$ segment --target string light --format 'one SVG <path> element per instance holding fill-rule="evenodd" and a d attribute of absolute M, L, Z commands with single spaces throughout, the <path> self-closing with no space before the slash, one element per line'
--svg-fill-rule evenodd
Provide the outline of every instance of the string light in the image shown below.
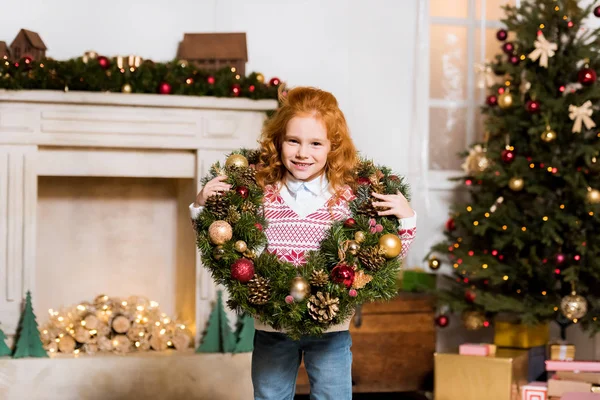
<path fill-rule="evenodd" d="M 453 266 L 456 270 L 459 266 L 459 264 L 455 263 L 454 262 Z"/>
<path fill-rule="evenodd" d="M 561 8 L 557 5 L 558 6 L 555 6 L 554 10 L 557 11 L 561 10 L 559 9 Z"/>
<path fill-rule="evenodd" d="M 483 264 L 482 267 L 483 269 L 487 269 L 488 268 L 488 264 Z"/>
<path fill-rule="evenodd" d="M 504 277 L 503 275 L 503 280 L 506 281 L 510 278 L 506 275 Z"/>
<path fill-rule="evenodd" d="M 574 322 L 576 324 L 578 321 L 577 317 L 576 319 L 575 317 L 573 320 L 573 324 Z"/>
<path fill-rule="evenodd" d="M 472 207 L 471 206 L 467 206 L 466 210 L 469 212 L 473 211 L 472 210 Z"/>
<path fill-rule="evenodd" d="M 521 293 L 521 290 L 519 289 L 518 288 L 516 292 L 519 294 Z"/>
<path fill-rule="evenodd" d="M 558 307 L 554 307 L 554 311 L 558 311 Z"/>
<path fill-rule="evenodd" d="M 479 222 L 478 221 L 474 221 L 473 224 L 474 226 L 478 226 L 479 224 Z"/>
<path fill-rule="evenodd" d="M 563 18 L 563 20 L 568 20 L 568 16 L 566 15 L 564 15 Z"/>
<path fill-rule="evenodd" d="M 531 169 L 535 168 L 535 164 L 533 163 L 532 163 L 529 165 Z"/>
<path fill-rule="evenodd" d="M 593 216 L 594 214 L 593 210 L 592 212 L 591 210 L 589 213 L 590 216 Z"/>
<path fill-rule="evenodd" d="M 502 228 L 503 230 L 507 230 L 508 229 L 507 225 L 503 225 Z"/>
<path fill-rule="evenodd" d="M 524 225 L 521 229 L 524 233 L 527 229 Z"/>
<path fill-rule="evenodd" d="M 547 292 L 546 291 L 542 291 L 542 295 L 545 296 L 546 296 Z"/>
<path fill-rule="evenodd" d="M 489 218 L 490 214 L 491 213 L 486 212 L 485 215 L 486 218 Z"/>
<path fill-rule="evenodd" d="M 545 27 L 545 26 L 543 23 L 539 25 L 540 30 L 541 29 L 544 29 Z"/>
<path fill-rule="evenodd" d="M 525 55 L 521 55 L 520 58 L 521 60 L 525 60 L 526 58 L 526 56 Z"/>
<path fill-rule="evenodd" d="M 564 209 L 565 207 L 564 203 L 563 205 L 562 203 L 560 206 L 560 209 Z"/>
<path fill-rule="evenodd" d="M 548 219 L 548 216 L 544 216 L 542 219 L 544 220 L 542 221 L 546 221 L 544 222 L 548 221 L 549 217 Z"/>

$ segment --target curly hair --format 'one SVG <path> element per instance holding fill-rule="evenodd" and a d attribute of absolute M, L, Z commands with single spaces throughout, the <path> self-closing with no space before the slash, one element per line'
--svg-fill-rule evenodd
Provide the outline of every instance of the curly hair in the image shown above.
<path fill-rule="evenodd" d="M 262 187 L 279 183 L 285 179 L 286 169 L 281 159 L 281 150 L 288 124 L 291 119 L 297 116 L 313 116 L 324 123 L 331 146 L 331 150 L 328 154 L 325 169 L 326 176 L 333 189 L 337 192 L 346 184 L 355 190 L 355 178 L 353 174 L 358 161 L 357 151 L 351 138 L 344 114 L 339 108 L 337 100 L 331 93 L 312 87 L 297 87 L 290 90 L 285 94 L 280 86 L 279 93 L 280 108 L 265 122 L 260 141 L 260 166 L 256 176 L 258 184 Z"/>

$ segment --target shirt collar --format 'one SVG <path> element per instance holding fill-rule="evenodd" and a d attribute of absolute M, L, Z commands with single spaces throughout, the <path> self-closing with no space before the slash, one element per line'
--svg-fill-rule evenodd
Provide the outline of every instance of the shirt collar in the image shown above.
<path fill-rule="evenodd" d="M 303 181 L 295 179 L 291 174 L 287 174 L 285 182 L 285 185 L 292 196 L 296 197 L 298 192 L 302 190 L 308 191 L 315 196 L 317 196 L 327 191 L 329 187 L 329 183 L 327 177 L 323 174 L 317 177 L 310 181 Z"/>

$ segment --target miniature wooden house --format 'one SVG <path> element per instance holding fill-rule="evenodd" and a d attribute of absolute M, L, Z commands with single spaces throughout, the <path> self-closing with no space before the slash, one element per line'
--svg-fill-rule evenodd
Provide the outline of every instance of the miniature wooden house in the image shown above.
<path fill-rule="evenodd" d="M 0 41 L 0 60 L 5 59 L 10 59 L 10 50 L 5 41 Z"/>
<path fill-rule="evenodd" d="M 10 46 L 10 51 L 13 59 L 18 60 L 23 57 L 27 56 L 34 60 L 38 60 L 45 58 L 45 54 L 47 49 L 39 34 L 25 29 L 21 29 L 13 41 Z"/>
<path fill-rule="evenodd" d="M 248 60 L 246 37 L 246 33 L 185 33 L 183 39 L 179 44 L 177 55 L 177 59 L 182 59 L 195 64 L 198 68 L 212 71 L 227 67 L 235 67 L 237 72 L 241 75 L 245 75 L 245 65 Z"/>

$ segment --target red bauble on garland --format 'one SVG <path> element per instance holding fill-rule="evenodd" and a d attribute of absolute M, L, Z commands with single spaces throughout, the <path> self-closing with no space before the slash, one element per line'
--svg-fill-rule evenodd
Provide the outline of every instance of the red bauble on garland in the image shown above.
<path fill-rule="evenodd" d="M 597 78 L 597 76 L 596 71 L 590 68 L 582 68 L 578 73 L 578 82 L 585 86 L 589 86 L 596 82 Z"/>
<path fill-rule="evenodd" d="M 496 37 L 499 41 L 503 41 L 507 39 L 508 34 L 506 30 L 505 29 L 501 29 L 496 32 Z"/>
<path fill-rule="evenodd" d="M 450 321 L 449 322 L 449 318 L 447 315 L 441 314 L 435 318 L 435 321 L 436 325 L 443 328 L 448 326 Z"/>
<path fill-rule="evenodd" d="M 354 280 L 355 275 L 355 271 L 348 264 L 342 263 L 334 267 L 331 274 L 332 281 L 336 283 L 340 283 L 344 284 L 347 288 L 351 287 Z"/>
<path fill-rule="evenodd" d="M 507 42 L 502 46 L 502 50 L 507 54 L 512 55 L 512 54 L 514 50 L 514 46 L 511 42 Z"/>
<path fill-rule="evenodd" d="M 486 98 L 486 104 L 489 106 L 493 106 L 497 105 L 498 100 L 496 95 L 491 95 Z"/>
<path fill-rule="evenodd" d="M 508 164 L 514 161 L 515 155 L 513 150 L 506 149 L 502 151 L 501 155 L 502 161 Z"/>
<path fill-rule="evenodd" d="M 208 76 L 207 79 L 207 83 L 210 85 L 214 85 L 215 83 L 215 77 L 213 76 Z"/>
<path fill-rule="evenodd" d="M 172 90 L 172 88 L 170 84 L 166 82 L 162 82 L 159 86 L 158 90 L 160 94 L 170 94 Z"/>
<path fill-rule="evenodd" d="M 474 291 L 468 290 L 465 293 L 465 300 L 470 303 L 472 303 L 474 302 L 476 298 L 476 294 Z"/>
<path fill-rule="evenodd" d="M 251 280 L 254 275 L 254 263 L 250 260 L 245 258 L 241 258 L 233 262 L 231 266 L 231 277 L 236 280 L 241 281 L 239 282 L 245 283 Z"/>
<path fill-rule="evenodd" d="M 255 225 L 255 229 L 256 228 L 260 231 L 262 232 L 263 231 L 263 227 L 262 224 L 258 223 L 255 223 L 254 227 Z"/>
<path fill-rule="evenodd" d="M 241 92 L 241 85 L 236 83 L 234 84 L 233 84 L 231 88 L 231 92 L 234 97 L 236 97 L 240 96 Z"/>
<path fill-rule="evenodd" d="M 455 228 L 455 222 L 453 218 L 449 218 L 446 223 L 445 226 L 447 231 L 453 231 Z"/>
<path fill-rule="evenodd" d="M 246 199 L 247 198 L 249 194 L 249 190 L 248 188 L 244 186 L 239 186 L 241 187 L 236 188 L 236 193 L 242 197 L 244 199 Z"/>
<path fill-rule="evenodd" d="M 600 18 L 600 6 L 596 6 L 598 7 L 595 7 L 593 11 L 594 15 L 595 16 L 599 18 Z"/>
<path fill-rule="evenodd" d="M 270 79 L 269 84 L 272 86 L 278 86 L 281 82 L 279 78 L 274 77 Z"/>
<path fill-rule="evenodd" d="M 511 55 L 509 58 L 509 62 L 513 65 L 518 65 L 520 63 L 520 59 L 519 57 L 515 55 Z"/>
<path fill-rule="evenodd" d="M 539 101 L 535 100 L 530 100 L 526 102 L 526 110 L 531 114 L 535 114 L 539 112 L 540 112 L 541 103 Z"/>
<path fill-rule="evenodd" d="M 97 59 L 98 63 L 102 69 L 108 69 L 110 65 L 110 61 L 107 57 L 103 56 L 99 56 Z"/>
<path fill-rule="evenodd" d="M 370 182 L 369 178 L 364 177 L 360 177 L 357 179 L 357 183 L 360 185 L 369 185 L 371 184 L 371 180 Z"/>
<path fill-rule="evenodd" d="M 344 226 L 350 228 L 348 227 L 353 227 L 356 223 L 355 219 L 351 218 L 349 218 L 344 222 Z"/>

